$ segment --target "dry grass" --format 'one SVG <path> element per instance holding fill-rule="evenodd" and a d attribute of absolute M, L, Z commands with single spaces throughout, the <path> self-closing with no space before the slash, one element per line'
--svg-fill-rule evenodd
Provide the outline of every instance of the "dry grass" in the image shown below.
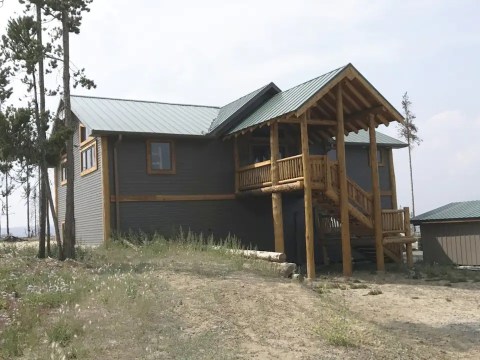
<path fill-rule="evenodd" d="M 383 325 L 372 320 L 374 312 L 369 316 L 355 309 L 351 300 L 380 303 L 390 293 L 380 282 L 362 279 L 347 280 L 328 275 L 311 285 L 302 285 L 294 281 L 278 278 L 269 266 L 260 261 L 252 261 L 228 254 L 225 249 L 237 246 L 235 239 L 228 239 L 220 250 L 213 248 L 213 239 L 205 239 L 186 233 L 171 241 L 160 237 L 150 238 L 139 235 L 128 239 L 135 247 L 114 243 L 107 248 L 79 249 L 77 261 L 37 260 L 34 249 L 0 245 L 0 359 L 24 358 L 47 359 L 95 359 L 99 358 L 132 359 L 180 359 L 297 358 L 307 359 L 328 358 L 364 359 L 377 358 L 396 359 L 435 358 L 447 357 L 432 344 L 420 344 L 407 337 L 400 337 L 393 331 L 385 331 Z M 457 300 L 453 294 L 443 297 L 443 304 L 454 306 Z M 378 296 L 363 296 L 372 291 L 378 292 Z M 465 353 L 451 353 L 462 358 Z M 431 282 L 417 280 L 430 286 Z M 455 290 L 441 287 L 445 291 Z"/>

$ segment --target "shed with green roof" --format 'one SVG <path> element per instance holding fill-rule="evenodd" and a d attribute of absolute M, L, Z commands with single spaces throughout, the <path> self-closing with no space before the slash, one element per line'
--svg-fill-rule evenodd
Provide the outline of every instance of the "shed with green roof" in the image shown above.
<path fill-rule="evenodd" d="M 454 202 L 419 215 L 413 218 L 411 222 L 415 225 L 420 225 L 422 243 L 424 254 L 424 260 L 429 263 L 450 264 L 476 266 L 480 266 L 480 200 L 472 201 Z"/>

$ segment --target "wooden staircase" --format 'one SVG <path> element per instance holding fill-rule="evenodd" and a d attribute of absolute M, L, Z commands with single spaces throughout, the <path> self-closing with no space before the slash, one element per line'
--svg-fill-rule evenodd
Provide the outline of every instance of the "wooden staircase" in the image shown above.
<path fill-rule="evenodd" d="M 375 254 L 373 202 L 373 196 L 361 187 L 351 179 L 347 177 L 348 205 L 351 239 L 351 247 L 370 257 Z M 403 252 L 406 251 L 408 264 L 413 266 L 412 251 L 412 243 L 416 241 L 411 234 L 410 227 L 409 208 L 398 210 L 382 210 L 383 249 L 385 257 L 390 259 L 397 263 L 403 263 Z M 326 232 L 340 230 L 340 200 L 337 162 L 323 156 L 317 158 L 323 162 L 322 166 L 325 176 L 318 181 L 320 185 L 312 192 L 313 202 L 319 212 L 326 219 L 331 218 L 337 221 L 328 220 L 323 224 Z M 371 246 L 362 241 L 357 245 L 356 238 L 361 239 L 369 238 L 373 240 Z M 328 228 L 336 224 L 337 229 Z"/>

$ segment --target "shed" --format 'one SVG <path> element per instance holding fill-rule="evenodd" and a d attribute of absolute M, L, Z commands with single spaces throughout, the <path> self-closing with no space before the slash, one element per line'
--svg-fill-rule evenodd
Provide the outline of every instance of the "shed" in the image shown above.
<path fill-rule="evenodd" d="M 420 225 L 421 238 L 424 254 L 424 260 L 429 263 L 448 264 L 480 266 L 480 200 L 475 201 L 454 202 L 415 217 L 410 221 L 414 225 Z"/>

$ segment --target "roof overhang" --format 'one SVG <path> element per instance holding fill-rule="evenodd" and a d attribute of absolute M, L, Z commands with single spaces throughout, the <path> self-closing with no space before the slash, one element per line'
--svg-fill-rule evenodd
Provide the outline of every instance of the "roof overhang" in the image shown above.
<path fill-rule="evenodd" d="M 413 225 L 417 225 L 438 224 L 443 224 L 464 223 L 480 223 L 480 218 L 458 218 L 456 219 L 440 219 L 420 220 L 416 220 L 412 219 L 411 222 Z"/>
<path fill-rule="evenodd" d="M 228 136 L 237 136 L 262 126 L 269 125 L 273 122 L 299 122 L 302 117 L 306 115 L 308 124 L 318 127 L 318 131 L 323 138 L 330 138 L 336 136 L 336 92 L 337 86 L 342 85 L 342 97 L 345 128 L 343 133 L 347 134 L 351 132 L 358 133 L 361 129 L 368 130 L 371 115 L 377 128 L 381 124 L 388 126 L 392 122 L 404 123 L 404 118 L 385 98 L 352 64 L 348 64 L 327 82 L 315 93 L 304 101 L 296 108 L 280 115 L 230 133 Z M 264 106 L 269 106 L 267 102 Z"/>

